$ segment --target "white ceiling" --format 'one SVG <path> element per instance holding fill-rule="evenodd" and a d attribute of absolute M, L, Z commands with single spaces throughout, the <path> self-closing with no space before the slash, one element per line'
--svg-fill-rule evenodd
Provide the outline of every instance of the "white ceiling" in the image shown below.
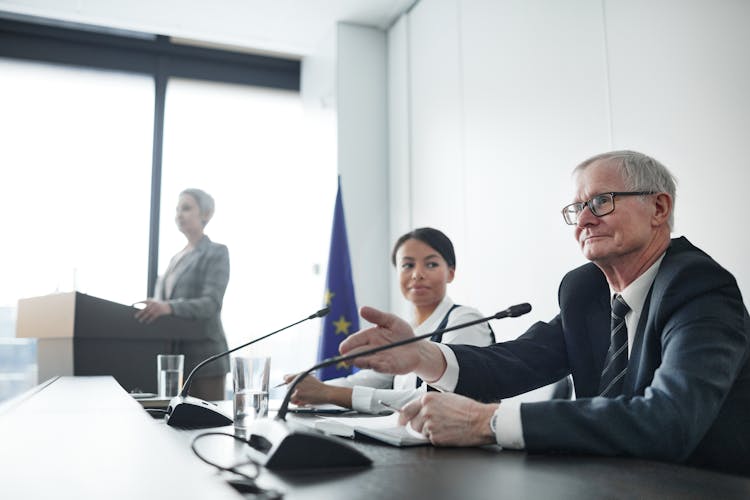
<path fill-rule="evenodd" d="M 97 26 L 113 29 L 160 34 L 212 44 L 227 45 L 257 51 L 300 57 L 314 53 L 325 38 L 331 34 L 337 22 L 345 22 L 386 29 L 403 13 L 419 0 L 0 0 L 0 16 L 14 18 L 36 17 L 71 23 Z"/>

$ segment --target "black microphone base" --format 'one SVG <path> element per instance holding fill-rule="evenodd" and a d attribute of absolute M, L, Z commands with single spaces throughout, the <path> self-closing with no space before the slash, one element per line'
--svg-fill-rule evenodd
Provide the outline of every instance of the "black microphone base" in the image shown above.
<path fill-rule="evenodd" d="M 171 426 L 183 428 L 198 428 L 219 427 L 232 424 L 233 420 L 214 404 L 194 397 L 188 396 L 184 397 L 178 395 L 171 400 L 167 409 L 167 414 L 165 418 L 167 424 Z"/>
<path fill-rule="evenodd" d="M 371 466 L 372 460 L 339 438 L 329 436 L 304 426 L 291 424 L 283 420 L 266 418 L 253 421 L 248 431 L 249 453 L 252 459 L 269 469 L 278 470 L 312 469 L 321 468 L 346 468 Z"/>

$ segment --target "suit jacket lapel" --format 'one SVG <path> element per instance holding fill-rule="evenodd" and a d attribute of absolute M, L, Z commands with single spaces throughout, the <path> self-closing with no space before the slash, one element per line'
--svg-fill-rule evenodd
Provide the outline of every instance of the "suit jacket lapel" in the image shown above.
<path fill-rule="evenodd" d="M 653 373 L 651 368 L 661 363 L 661 338 L 652 325 L 654 320 L 651 316 L 651 308 L 656 309 L 661 301 L 665 292 L 665 284 L 669 282 L 673 273 L 672 261 L 675 255 L 694 248 L 684 236 L 672 240 L 646 298 L 637 329 L 634 337 L 628 364 L 628 370 L 624 382 L 623 390 L 625 395 L 630 396 L 641 394 L 644 387 L 650 384 Z"/>
<path fill-rule="evenodd" d="M 586 325 L 592 348 L 592 364 L 595 368 L 597 373 L 601 374 L 603 369 L 606 356 L 610 343 L 610 325 L 611 305 L 608 299 L 608 286 L 606 292 L 599 295 L 596 301 L 597 307 L 592 309 L 588 315 Z"/>
<path fill-rule="evenodd" d="M 582 330 L 574 334 L 580 338 L 585 338 L 588 343 L 588 353 L 589 359 L 585 369 L 587 390 L 582 392 L 591 392 L 592 396 L 597 390 L 606 355 L 610 342 L 610 316 L 611 308 L 609 300 L 609 288 L 603 273 L 590 262 L 586 278 L 577 284 L 578 289 L 569 293 L 574 293 L 579 297 L 576 302 L 576 306 L 586 311 L 584 316 L 577 321 L 574 328 Z M 583 351 L 577 355 L 584 355 Z"/>
<path fill-rule="evenodd" d="M 630 397 L 640 392 L 644 384 L 651 384 L 649 368 L 661 360 L 661 338 L 646 338 L 647 332 L 655 330 L 650 326 L 653 320 L 650 311 L 652 304 L 655 309 L 662 299 L 664 291 L 663 283 L 667 283 L 672 273 L 671 268 L 672 256 L 690 248 L 694 248 L 683 236 L 672 240 L 647 295 L 635 334 L 631 348 L 627 371 L 623 387 L 623 393 Z M 639 367 L 641 372 L 634 367 Z"/>
<path fill-rule="evenodd" d="M 649 317 L 651 301 L 653 293 L 653 282 L 646 298 L 633 339 L 633 343 L 631 347 L 630 354 L 628 361 L 628 369 L 623 384 L 623 394 L 629 397 L 634 396 L 634 389 L 638 376 L 637 370 L 634 368 L 642 366 L 642 357 L 645 332 L 650 319 Z"/>
<path fill-rule="evenodd" d="M 171 296 L 168 298 L 174 298 L 175 291 L 178 289 L 179 283 L 184 277 L 189 275 L 197 264 L 203 254 L 206 250 L 209 240 L 205 235 L 198 243 L 194 249 L 182 258 L 181 262 L 179 263 L 174 271 L 175 275 L 174 285 Z"/>

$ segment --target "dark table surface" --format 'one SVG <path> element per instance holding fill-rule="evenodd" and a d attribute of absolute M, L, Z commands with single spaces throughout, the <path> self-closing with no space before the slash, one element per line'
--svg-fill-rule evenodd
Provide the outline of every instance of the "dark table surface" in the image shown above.
<path fill-rule="evenodd" d="M 257 484 L 281 492 L 288 499 L 418 499 L 520 498 L 571 499 L 633 498 L 649 499 L 694 498 L 750 499 L 750 479 L 681 465 L 635 459 L 572 455 L 535 455 L 520 451 L 504 450 L 497 446 L 470 448 L 439 448 L 428 446 L 399 448 L 369 440 L 358 439 L 347 442 L 374 461 L 371 467 L 347 469 L 324 469 L 288 472 L 262 470 Z M 234 447 L 234 459 L 240 460 L 245 445 L 227 440 L 221 445 Z M 175 431 L 184 438 L 196 435 L 203 431 Z M 233 433 L 233 426 L 223 428 L 224 432 Z"/>
<path fill-rule="evenodd" d="M 231 476 L 201 462 L 191 451 L 192 438 L 208 430 L 234 433 L 233 426 L 202 430 L 182 430 L 169 427 L 160 419 L 151 418 L 111 377 L 63 377 L 7 404 L 0 404 L 0 499 L 71 498 L 141 499 L 145 498 L 216 499 L 243 498 L 224 481 Z M 750 479 L 673 464 L 634 459 L 560 455 L 534 455 L 516 451 L 505 451 L 495 446 L 476 448 L 437 448 L 430 446 L 399 448 L 375 442 L 345 440 L 373 460 L 372 466 L 356 469 L 322 469 L 280 473 L 261 468 L 257 481 L 260 486 L 278 491 L 287 499 L 435 499 L 512 498 L 517 499 L 687 498 L 750 499 Z M 206 456 L 229 465 L 247 459 L 247 445 L 228 436 L 204 438 L 196 446 Z M 252 466 L 242 467 L 247 472 L 253 472 Z M 264 498 L 246 494 L 245 498 Z"/>

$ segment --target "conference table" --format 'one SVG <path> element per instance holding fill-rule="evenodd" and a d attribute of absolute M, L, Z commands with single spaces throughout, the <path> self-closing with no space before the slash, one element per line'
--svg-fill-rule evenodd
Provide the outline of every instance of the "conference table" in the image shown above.
<path fill-rule="evenodd" d="M 185 430 L 167 426 L 162 419 L 153 418 L 110 377 L 57 377 L 20 396 L 0 405 L 0 499 L 72 498 L 142 499 L 151 498 L 210 499 L 273 498 L 273 495 L 244 494 L 229 486 L 227 480 L 236 477 L 204 463 L 190 450 L 193 439 L 204 432 L 215 431 L 235 434 L 232 426 L 215 429 Z M 471 448 L 437 448 L 430 446 L 399 448 L 371 441 L 346 440 L 372 460 L 371 467 L 280 472 L 261 468 L 256 483 L 286 499 L 469 499 L 473 498 L 568 499 L 634 498 L 750 498 L 750 478 L 654 461 L 574 455 L 537 455 L 490 446 Z M 226 465 L 244 460 L 246 444 L 225 435 L 202 438 L 195 445 L 203 455 Z M 239 469 L 252 474 L 253 466 L 244 466 Z"/>

